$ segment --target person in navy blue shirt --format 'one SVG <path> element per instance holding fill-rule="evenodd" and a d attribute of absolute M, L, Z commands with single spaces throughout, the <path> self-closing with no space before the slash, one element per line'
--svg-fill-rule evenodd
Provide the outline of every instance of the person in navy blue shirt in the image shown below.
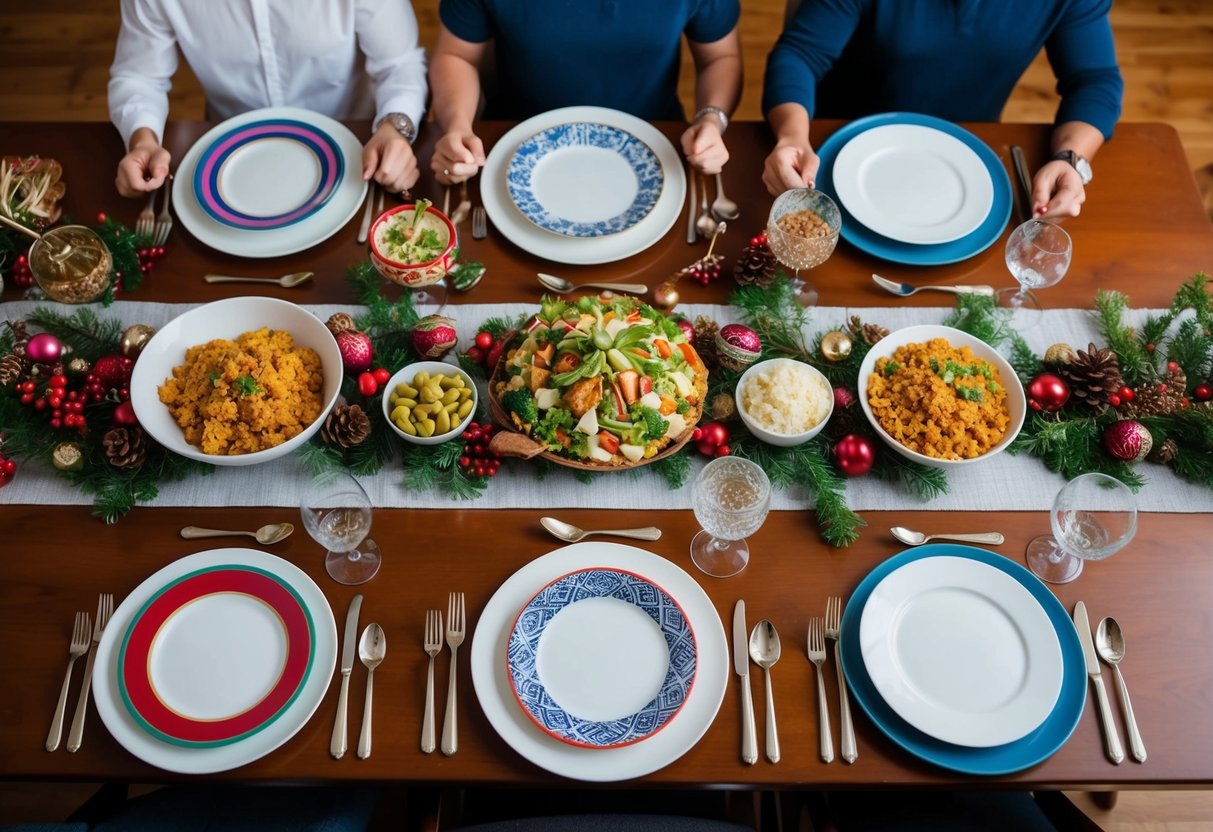
<path fill-rule="evenodd" d="M 647 120 L 681 120 L 685 117 L 677 95 L 681 38 L 686 36 L 696 69 L 695 101 L 697 110 L 680 143 L 689 163 L 705 173 L 718 173 L 729 158 L 722 136 L 741 93 L 742 65 L 737 24 L 740 14 L 739 0 L 525 0 L 442 0 L 439 11 L 442 27 L 429 64 L 434 119 L 442 132 L 431 165 L 440 182 L 460 181 L 475 174 L 486 159 L 483 144 L 472 128 L 481 96 L 481 64 L 491 58 L 494 66 L 482 68 L 495 89 L 485 90 L 483 118 L 521 120 L 552 109 L 577 105 L 595 105 L 621 110 Z"/>
<path fill-rule="evenodd" d="M 1024 71 L 1044 46 L 1056 76 L 1060 102 L 1051 139 L 1053 159 L 1038 170 L 1032 182 L 1032 214 L 1037 217 L 1078 216 L 1091 175 L 1090 160 L 1110 135 L 1121 111 L 1123 88 L 1108 15 L 1112 0 L 913 0 L 803 0 L 769 55 L 764 83 L 763 109 L 778 141 L 764 165 L 763 180 L 771 194 L 813 185 L 819 163 L 810 141 L 810 116 L 851 119 L 880 112 L 909 111 L 957 121 L 995 121 Z"/>

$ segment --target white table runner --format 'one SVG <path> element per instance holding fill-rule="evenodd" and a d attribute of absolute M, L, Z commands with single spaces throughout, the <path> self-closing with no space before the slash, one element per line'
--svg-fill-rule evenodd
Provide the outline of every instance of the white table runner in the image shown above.
<path fill-rule="evenodd" d="M 376 506 L 423 508 L 555 508 L 682 509 L 690 508 L 690 486 L 672 492 L 659 475 L 644 472 L 603 474 L 590 483 L 579 482 L 571 472 L 561 469 L 539 480 L 524 462 L 513 472 L 503 467 L 479 500 L 457 502 L 438 492 L 411 492 L 403 489 L 399 461 L 362 480 Z M 949 474 L 949 493 L 924 502 L 889 483 L 866 477 L 848 481 L 846 497 L 853 510 L 1047 510 L 1064 480 L 1034 457 L 1003 455 Z M 211 475 L 163 485 L 152 506 L 298 505 L 300 486 L 307 480 L 307 473 L 294 456 L 257 466 L 218 469 Z M 1213 512 L 1213 491 L 1178 478 L 1164 466 L 1143 463 L 1137 468 L 1148 481 L 1137 495 L 1141 511 Z M 55 470 L 36 462 L 22 461 L 14 481 L 0 491 L 0 504 L 91 504 L 91 499 L 57 476 Z M 830 326 L 842 326 L 851 315 L 894 329 L 915 324 L 941 322 L 952 310 L 945 308 L 859 308 L 821 307 L 813 310 L 806 338 Z M 1063 341 L 1083 350 L 1090 341 L 1103 344 L 1089 310 L 1052 310 L 1045 312 L 1041 325 L 1023 334 L 1028 343 L 1040 355 L 1052 343 Z M 455 318 L 461 346 L 470 343 L 479 324 L 492 315 L 510 317 L 535 310 L 537 303 L 449 305 L 443 313 Z M 158 327 L 195 304 L 169 304 L 122 301 L 98 312 L 101 317 Z M 727 306 L 684 304 L 677 310 L 690 317 L 706 313 L 722 325 L 740 319 L 737 310 Z M 799 488 L 775 492 L 771 508 L 782 510 L 812 508 L 812 498 Z M 3 304 L 3 319 L 28 315 L 38 303 L 21 301 Z M 351 305 L 316 305 L 307 307 L 323 320 L 336 311 L 360 312 Z M 1139 325 L 1149 310 L 1128 312 L 1129 324 Z M 696 469 L 707 460 L 694 455 Z"/>

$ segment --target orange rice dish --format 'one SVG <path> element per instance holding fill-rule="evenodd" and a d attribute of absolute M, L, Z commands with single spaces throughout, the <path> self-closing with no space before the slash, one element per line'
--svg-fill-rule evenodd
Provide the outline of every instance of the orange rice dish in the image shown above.
<path fill-rule="evenodd" d="M 188 443 L 211 455 L 243 455 L 275 447 L 299 434 L 319 417 L 322 404 L 323 375 L 319 355 L 310 348 L 296 347 L 290 332 L 264 328 L 240 335 L 235 341 L 220 338 L 187 350 L 185 363 L 176 367 L 158 390 L 160 401 L 168 407 Z"/>
<path fill-rule="evenodd" d="M 1008 430 L 1010 419 L 1006 390 L 997 368 L 988 362 L 975 357 L 968 347 L 953 348 L 943 337 L 926 342 L 904 345 L 896 350 L 891 358 L 879 358 L 867 383 L 868 403 L 877 422 L 892 438 L 910 450 L 934 458 L 948 460 L 973 459 L 986 453 L 1001 441 Z"/>

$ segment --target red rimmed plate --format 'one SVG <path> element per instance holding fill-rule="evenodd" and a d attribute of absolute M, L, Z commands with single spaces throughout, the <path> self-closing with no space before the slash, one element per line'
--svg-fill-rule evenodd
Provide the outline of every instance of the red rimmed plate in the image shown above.
<path fill-rule="evenodd" d="M 315 626 L 310 613 L 295 589 L 272 573 L 252 566 L 223 564 L 197 570 L 172 581 L 146 601 L 127 628 L 118 656 L 118 689 L 127 711 L 143 729 L 164 742 L 191 747 L 209 747 L 238 742 L 273 724 L 297 698 L 314 662 Z"/>

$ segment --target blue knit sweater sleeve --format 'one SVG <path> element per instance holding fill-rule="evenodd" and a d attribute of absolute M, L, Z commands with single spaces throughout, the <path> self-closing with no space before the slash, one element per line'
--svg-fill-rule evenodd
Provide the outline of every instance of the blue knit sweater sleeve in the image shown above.
<path fill-rule="evenodd" d="M 1046 42 L 1046 52 L 1057 78 L 1057 88 L 1061 101 L 1056 118 L 1056 124 L 1077 120 L 1093 125 L 1101 131 L 1105 139 L 1110 138 L 1121 112 L 1124 88 L 1123 79 L 1117 63 L 1112 32 L 1108 16 L 1112 0 L 1078 0 L 1070 5 Z"/>
<path fill-rule="evenodd" d="M 833 65 L 853 35 L 860 22 L 865 4 L 862 0 L 827 0 L 823 2 L 802 2 L 793 18 L 789 21 L 768 57 L 764 82 L 762 106 L 764 115 L 781 103 L 800 103 L 810 115 L 814 115 L 817 84 Z"/>

